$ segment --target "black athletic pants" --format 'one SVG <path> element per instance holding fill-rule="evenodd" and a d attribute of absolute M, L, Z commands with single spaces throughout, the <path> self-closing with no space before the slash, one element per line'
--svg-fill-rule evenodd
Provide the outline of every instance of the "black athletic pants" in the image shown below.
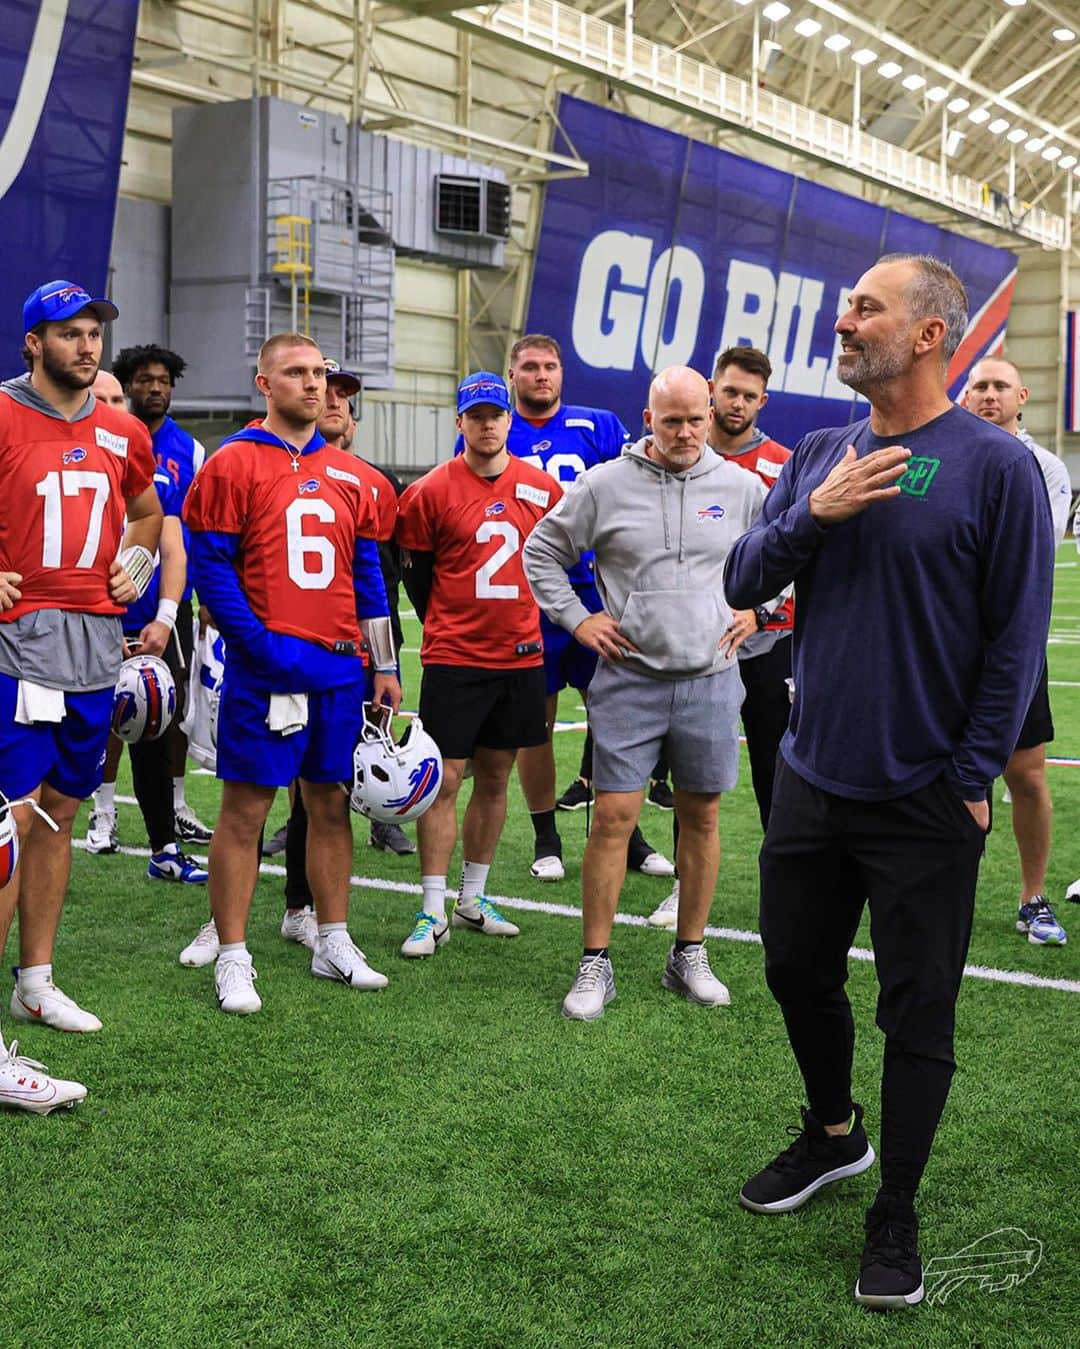
<path fill-rule="evenodd" d="M 747 744 L 753 787 L 763 830 L 767 829 L 772 798 L 775 768 L 780 742 L 788 726 L 791 708 L 787 680 L 791 675 L 791 656 L 792 640 L 789 636 L 778 640 L 770 650 L 740 662 L 739 671 L 745 690 L 741 713 Z"/>
<path fill-rule="evenodd" d="M 171 760 L 171 734 L 167 731 L 157 739 L 134 742 L 129 745 L 134 793 L 142 814 L 152 852 L 157 853 L 176 841 Z M 181 680 L 184 676 L 185 666 L 178 657 L 177 648 L 178 636 L 170 636 L 162 657 L 170 668 L 177 686 L 177 720 L 183 717 L 183 696 Z M 190 664 L 190 648 L 185 654 L 185 664 Z M 137 639 L 137 631 L 126 635 Z M 191 616 L 189 603 L 187 607 L 189 621 Z M 180 605 L 181 616 L 185 606 Z"/>
<path fill-rule="evenodd" d="M 285 894 L 286 908 L 298 909 L 310 905 L 314 909 L 314 901 L 308 884 L 306 870 L 306 855 L 308 831 L 308 820 L 299 781 L 295 785 L 295 798 L 291 808 L 286 839 L 285 858 L 286 871 Z"/>
<path fill-rule="evenodd" d="M 953 1038 L 956 1001 L 969 942 L 978 869 L 986 840 L 982 830 L 942 777 L 905 797 L 883 802 L 856 801 L 821 791 L 797 775 L 781 757 L 777 762 L 773 809 L 760 857 L 761 896 L 760 927 L 765 949 L 767 982 L 782 1011 L 813 1114 L 823 1125 L 844 1122 L 850 1115 L 854 1022 L 846 992 L 847 956 L 867 901 L 879 988 L 876 1020 L 885 1037 L 881 1103 L 881 1170 L 883 1187 L 914 1192 L 923 1173 L 955 1068 Z"/>

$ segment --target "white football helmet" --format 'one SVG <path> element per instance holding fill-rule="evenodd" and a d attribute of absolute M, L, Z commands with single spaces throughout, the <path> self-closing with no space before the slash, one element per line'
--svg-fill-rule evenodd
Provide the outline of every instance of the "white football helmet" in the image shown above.
<path fill-rule="evenodd" d="M 159 657 L 138 655 L 123 662 L 115 691 L 111 727 L 112 732 L 122 740 L 129 743 L 159 738 L 170 725 L 176 710 L 176 685 L 168 665 Z"/>
<path fill-rule="evenodd" d="M 6 886 L 14 875 L 19 861 L 20 847 L 17 825 L 11 807 L 29 804 L 35 812 L 45 820 L 53 831 L 57 832 L 59 827 L 37 802 L 29 799 L 10 801 L 0 792 L 0 889 Z"/>
<path fill-rule="evenodd" d="M 443 779 L 442 755 L 432 737 L 425 732 L 418 716 L 412 719 L 397 743 L 389 733 L 390 709 L 365 703 L 363 730 L 354 752 L 354 777 L 349 794 L 351 809 L 378 822 L 401 824 L 418 818 L 434 803 Z"/>

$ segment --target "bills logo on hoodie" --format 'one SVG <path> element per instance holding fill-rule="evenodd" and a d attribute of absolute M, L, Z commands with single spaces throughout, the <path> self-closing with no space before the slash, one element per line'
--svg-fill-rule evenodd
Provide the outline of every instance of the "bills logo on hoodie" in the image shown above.
<path fill-rule="evenodd" d="M 721 520 L 726 514 L 724 506 L 714 504 L 698 510 L 697 515 L 699 523 Z"/>

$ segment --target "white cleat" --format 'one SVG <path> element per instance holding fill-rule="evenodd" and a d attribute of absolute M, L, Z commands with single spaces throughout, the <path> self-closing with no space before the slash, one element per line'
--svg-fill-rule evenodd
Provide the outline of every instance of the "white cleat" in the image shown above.
<path fill-rule="evenodd" d="M 455 902 L 451 917 L 452 926 L 469 929 L 487 935 L 503 937 L 511 937 L 519 935 L 520 930 L 518 926 L 506 919 L 491 901 L 482 895 L 471 899 L 459 899 Z"/>
<path fill-rule="evenodd" d="M 219 940 L 215 922 L 212 918 L 202 926 L 194 939 L 179 954 L 179 963 L 186 967 L 201 967 L 211 964 L 217 959 L 219 952 Z"/>
<path fill-rule="evenodd" d="M 356 946 L 347 932 L 335 931 L 317 939 L 311 962 L 311 972 L 316 977 L 340 981 L 354 988 L 364 991 L 376 991 L 388 986 L 388 977 L 370 968 L 362 950 Z"/>
<path fill-rule="evenodd" d="M 562 1017 L 569 1019 L 593 1020 L 603 1016 L 605 1007 L 616 995 L 612 963 L 609 957 L 598 955 L 583 957 L 573 984 L 562 1004 Z"/>
<path fill-rule="evenodd" d="M 643 875 L 658 877 L 673 877 L 675 873 L 675 867 L 673 863 L 661 854 L 655 851 L 649 853 L 636 868 Z"/>
<path fill-rule="evenodd" d="M 223 1012 L 241 1015 L 253 1014 L 261 1010 L 262 1002 L 254 987 L 257 976 L 251 957 L 240 956 L 219 957 L 215 969 L 215 989 L 220 1008 Z"/>
<path fill-rule="evenodd" d="M 704 944 L 698 944 L 680 951 L 671 947 L 666 967 L 661 980 L 663 987 L 676 992 L 694 1003 L 704 1006 L 730 1005 L 730 992 L 712 973 Z"/>
<path fill-rule="evenodd" d="M 565 870 L 561 857 L 553 854 L 551 855 L 537 857 L 530 867 L 530 876 L 543 882 L 555 882 L 562 881 L 565 877 Z"/>
<path fill-rule="evenodd" d="M 115 812 L 101 810 L 90 813 L 86 838 L 86 852 L 96 855 L 117 853 L 118 849 L 117 816 Z"/>
<path fill-rule="evenodd" d="M 44 1115 L 59 1107 L 71 1108 L 87 1096 L 87 1088 L 79 1083 L 51 1077 L 43 1064 L 18 1054 L 18 1042 L 14 1040 L 7 1049 L 0 1041 L 0 1105 Z"/>
<path fill-rule="evenodd" d="M 23 988 L 18 978 L 12 993 L 10 1005 L 11 1015 L 18 1021 L 48 1025 L 59 1030 L 76 1033 L 91 1033 L 102 1029 L 102 1023 L 96 1016 L 82 1008 L 53 984 L 50 978 L 47 984 L 30 989 Z"/>
<path fill-rule="evenodd" d="M 314 952 L 318 933 L 318 922 L 310 906 L 306 906 L 301 910 L 286 910 L 280 928 L 280 934 L 285 940 L 295 942 Z"/>
<path fill-rule="evenodd" d="M 446 917 L 441 917 L 418 911 L 413 929 L 400 948 L 401 955 L 408 958 L 431 957 L 437 949 L 449 941 L 450 937 L 449 923 Z"/>
<path fill-rule="evenodd" d="M 647 921 L 649 925 L 658 928 L 672 929 L 677 926 L 679 895 L 679 881 L 676 879 L 672 890 L 648 917 Z"/>

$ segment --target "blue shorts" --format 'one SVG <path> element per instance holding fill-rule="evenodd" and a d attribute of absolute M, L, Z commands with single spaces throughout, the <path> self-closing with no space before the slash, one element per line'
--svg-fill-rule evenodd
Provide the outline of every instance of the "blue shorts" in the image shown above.
<path fill-rule="evenodd" d="M 63 795 L 78 799 L 90 796 L 101 784 L 114 698 L 113 687 L 89 692 L 64 692 L 66 715 L 61 722 L 24 725 L 15 722 L 18 680 L 0 671 L 0 790 L 10 799 L 24 796 L 44 782 Z"/>
<path fill-rule="evenodd" d="M 308 723 L 303 729 L 286 736 L 268 729 L 269 693 L 251 690 L 229 678 L 226 671 L 222 689 L 217 740 L 217 778 L 269 787 L 285 787 L 297 776 L 313 783 L 352 782 L 353 773 L 353 753 L 362 725 L 364 694 L 362 682 L 308 696 Z"/>
<path fill-rule="evenodd" d="M 547 696 L 552 696 L 568 686 L 580 691 L 586 690 L 594 674 L 598 658 L 596 653 L 578 643 L 566 629 L 554 623 L 541 611 L 541 632 L 544 648 L 544 667 Z M 591 583 L 573 585 L 575 596 L 593 613 L 601 612 L 603 605 L 595 584 Z"/>

